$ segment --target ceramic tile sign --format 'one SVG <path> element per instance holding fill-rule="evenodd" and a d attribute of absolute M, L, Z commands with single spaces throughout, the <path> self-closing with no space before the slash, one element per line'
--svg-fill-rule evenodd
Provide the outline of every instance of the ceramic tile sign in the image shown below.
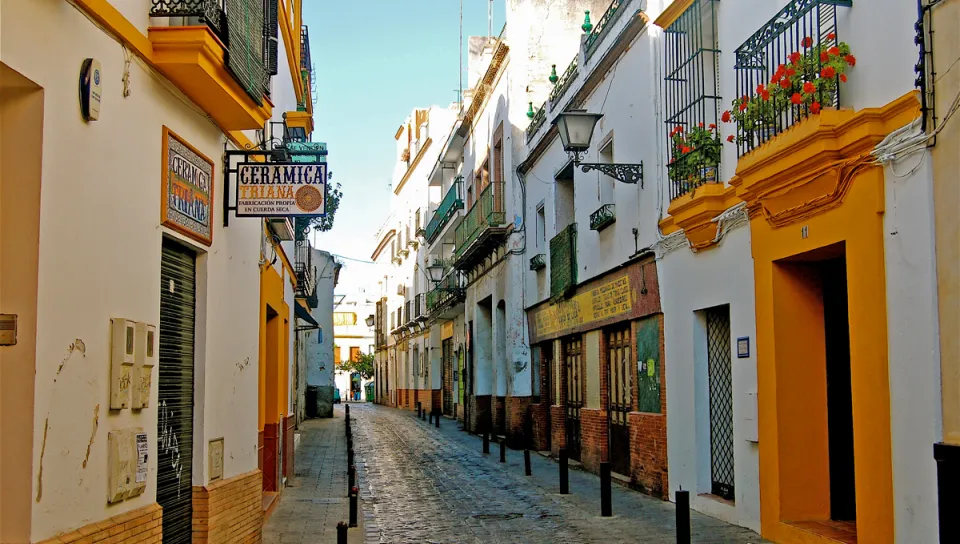
<path fill-rule="evenodd" d="M 207 246 L 212 245 L 213 229 L 214 166 L 213 162 L 168 128 L 163 126 L 162 161 L 161 215 L 161 224 Z"/>

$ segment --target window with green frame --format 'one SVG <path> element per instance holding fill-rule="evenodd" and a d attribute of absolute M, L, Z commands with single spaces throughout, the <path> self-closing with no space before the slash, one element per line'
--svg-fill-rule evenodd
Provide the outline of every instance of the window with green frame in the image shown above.
<path fill-rule="evenodd" d="M 665 129 L 669 137 L 668 154 L 668 167 L 671 199 L 677 198 L 704 183 L 719 181 L 719 169 L 722 146 L 718 130 L 719 121 L 718 56 L 716 0 L 694 0 L 690 7 L 665 29 L 663 35 L 664 73 L 663 101 Z"/>

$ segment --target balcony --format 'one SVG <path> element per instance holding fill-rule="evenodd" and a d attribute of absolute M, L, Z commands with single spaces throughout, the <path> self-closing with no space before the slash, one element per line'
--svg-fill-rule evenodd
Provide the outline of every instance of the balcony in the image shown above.
<path fill-rule="evenodd" d="M 316 268 L 312 260 L 313 251 L 307 239 L 310 228 L 309 219 L 303 218 L 295 218 L 294 227 L 295 250 L 294 257 L 294 270 L 297 282 L 295 294 L 296 299 L 303 299 L 310 308 L 316 308 L 318 304 L 317 287 L 318 280 Z"/>
<path fill-rule="evenodd" d="M 840 104 L 840 82 L 847 78 L 843 73 L 850 50 L 837 36 L 837 7 L 852 7 L 852 0 L 793 0 L 735 50 L 735 66 L 738 97 L 747 97 L 750 108 L 733 108 L 737 123 L 737 143 L 739 156 L 750 152 L 812 114 L 816 114 L 823 108 L 837 108 Z M 769 88 L 762 101 L 755 98 L 761 87 L 770 84 Z M 823 69 L 829 66 L 833 77 L 823 76 Z M 772 85 L 770 81 L 778 81 L 784 85 Z M 785 68 L 788 76 L 782 75 Z"/>
<path fill-rule="evenodd" d="M 507 232 L 506 217 L 504 203 L 504 182 L 491 182 L 482 192 L 477 201 L 456 229 L 455 236 L 456 249 L 454 259 L 456 267 L 462 270 L 469 268 L 486 256 L 492 248 L 500 244 L 503 240 Z"/>
<path fill-rule="evenodd" d="M 428 244 L 432 244 L 458 211 L 464 209 L 464 204 L 461 195 L 461 191 L 463 176 L 457 176 L 441 202 L 427 226 L 425 233 L 425 237 Z"/>
<path fill-rule="evenodd" d="M 546 268 L 545 254 L 538 254 L 533 256 L 530 260 L 530 270 L 537 271 Z"/>
<path fill-rule="evenodd" d="M 602 206 L 590 215 L 590 229 L 598 232 L 613 224 L 616 221 L 615 204 L 610 203 Z"/>
<path fill-rule="evenodd" d="M 416 295 L 414 302 L 413 317 L 414 321 L 421 323 L 427 320 L 428 314 L 426 300 L 426 294 L 421 293 Z"/>
<path fill-rule="evenodd" d="M 597 50 L 599 45 L 620 17 L 626 11 L 625 7 L 629 2 L 629 0 L 613 0 L 598 22 L 593 27 L 584 41 L 583 45 L 585 52 L 585 57 L 588 61 Z"/>
<path fill-rule="evenodd" d="M 463 286 L 461 275 L 454 269 L 448 269 L 442 280 L 436 284 L 434 288 L 426 294 L 425 299 L 427 313 L 431 319 L 449 317 L 453 315 L 452 309 L 459 303 L 465 300 L 465 289 Z"/>
<path fill-rule="evenodd" d="M 301 42 L 300 53 L 301 51 L 300 65 L 303 93 L 303 101 L 298 106 L 298 111 L 308 112 L 312 113 L 313 107 L 313 89 L 315 85 L 315 74 L 313 68 L 308 27 L 307 25 L 302 25 L 301 30 Z"/>
<path fill-rule="evenodd" d="M 265 98 L 270 78 L 263 57 L 263 31 L 252 32 L 240 25 L 230 26 L 231 14 L 244 18 L 244 4 L 227 2 L 225 12 L 219 0 L 151 0 L 150 17 L 156 19 L 186 18 L 187 26 L 150 26 L 148 36 L 153 48 L 152 60 L 155 66 L 192 100 L 211 116 L 220 128 L 226 131 L 263 129 L 264 123 L 272 117 L 272 106 Z"/>

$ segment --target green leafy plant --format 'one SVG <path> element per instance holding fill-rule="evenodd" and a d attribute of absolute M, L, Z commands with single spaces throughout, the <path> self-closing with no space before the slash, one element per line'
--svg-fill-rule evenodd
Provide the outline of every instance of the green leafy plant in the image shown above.
<path fill-rule="evenodd" d="M 829 33 L 826 40 L 814 46 L 812 38 L 806 37 L 801 41 L 803 52 L 795 51 L 779 66 L 767 84 L 760 83 L 752 96 L 745 95 L 732 101 L 732 109 L 722 113 L 721 120 L 726 123 L 733 122 L 741 129 L 738 136 L 728 135 L 727 141 L 741 143 L 752 140 L 755 134 L 774 123 L 778 116 L 789 108 L 796 108 L 799 115 L 819 114 L 824 104 L 834 104 L 839 85 L 847 81 L 846 71 L 857 63 L 848 45 L 844 42 L 836 42 L 836 34 Z"/>
<path fill-rule="evenodd" d="M 351 374 L 358 373 L 363 380 L 371 379 L 374 375 L 374 364 L 375 358 L 374 354 L 366 353 L 361 353 L 357 360 L 349 360 L 341 362 L 337 364 L 337 370 L 343 371 Z"/>
<path fill-rule="evenodd" d="M 684 191 L 691 189 L 707 180 L 710 170 L 713 169 L 713 176 L 721 161 L 722 144 L 715 124 L 711 124 L 706 127 L 702 123 L 694 127 L 685 135 L 682 126 L 676 126 L 669 134 L 671 141 L 671 160 L 668 166 L 669 177 L 673 181 L 680 184 Z"/>
<path fill-rule="evenodd" d="M 339 206 L 342 195 L 341 187 L 340 183 L 327 185 L 326 206 L 326 216 L 314 217 L 310 219 L 310 226 L 315 230 L 321 232 L 327 232 L 333 228 L 334 219 Z"/>

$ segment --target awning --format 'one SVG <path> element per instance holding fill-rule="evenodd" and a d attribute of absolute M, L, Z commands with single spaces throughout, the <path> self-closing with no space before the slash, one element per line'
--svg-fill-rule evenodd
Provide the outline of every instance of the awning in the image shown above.
<path fill-rule="evenodd" d="M 299 304 L 294 304 L 295 310 L 295 316 L 300 319 L 312 325 L 317 328 L 321 328 L 319 324 L 312 316 L 308 311 Z"/>

